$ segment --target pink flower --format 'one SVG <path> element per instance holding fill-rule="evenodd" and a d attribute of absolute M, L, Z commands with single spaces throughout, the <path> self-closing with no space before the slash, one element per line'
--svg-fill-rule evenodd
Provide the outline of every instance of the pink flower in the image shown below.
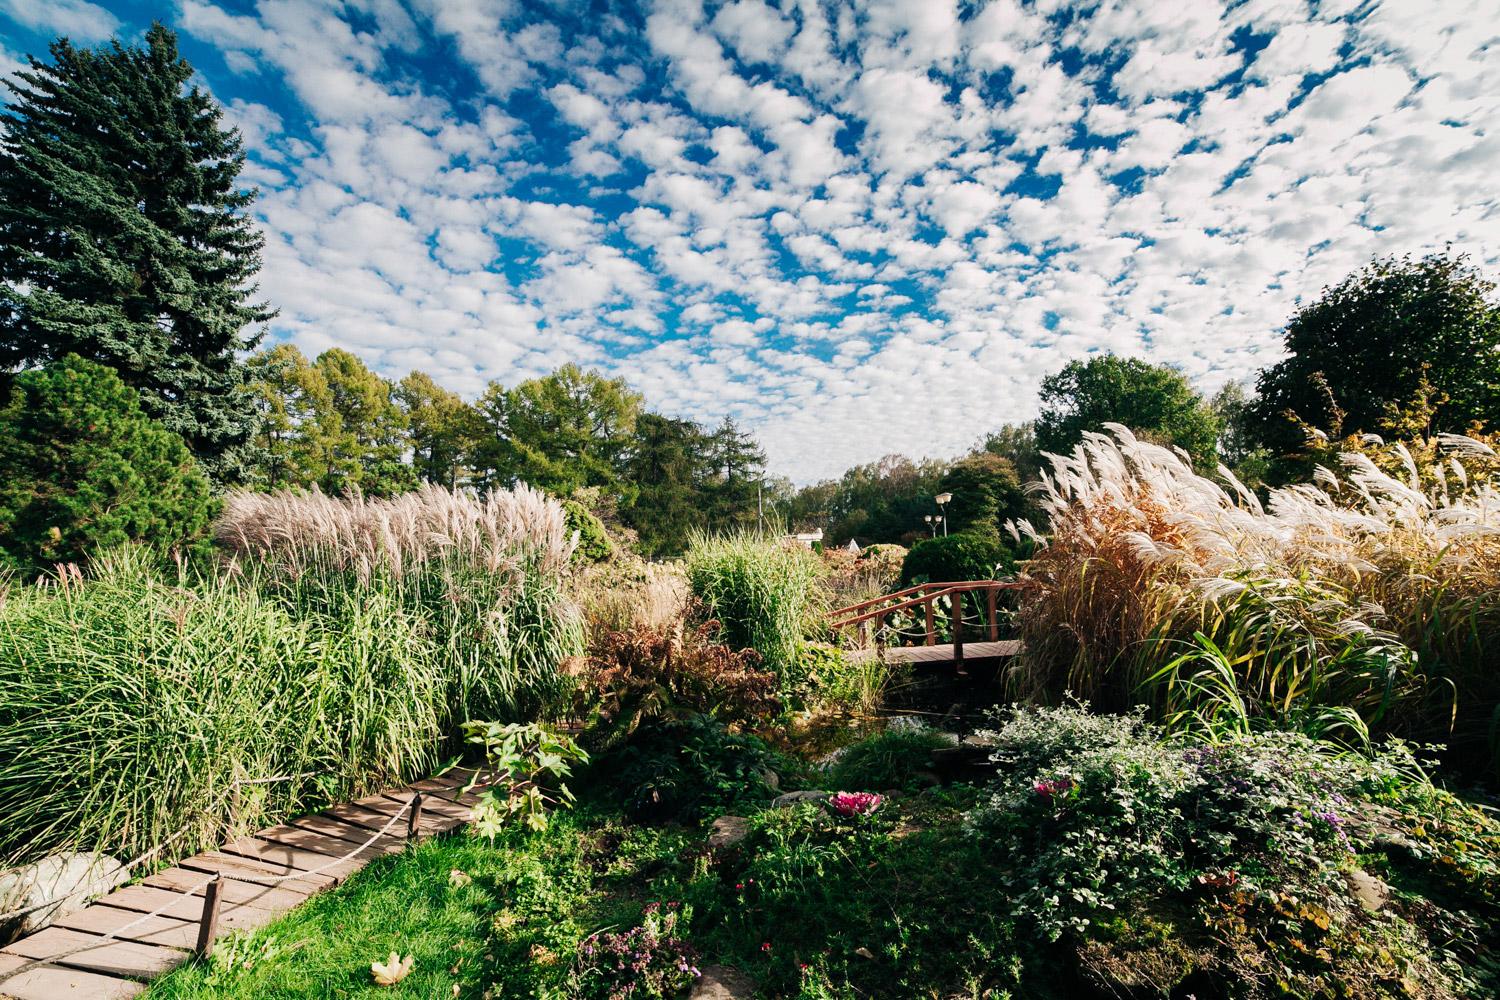
<path fill-rule="evenodd" d="M 842 816 L 868 815 L 877 809 L 883 803 L 883 797 L 878 794 L 863 792 L 836 792 L 831 795 L 829 801 L 833 809 Z"/>
<path fill-rule="evenodd" d="M 1033 787 L 1035 792 L 1042 797 L 1050 799 L 1056 796 L 1064 796 L 1075 788 L 1075 783 L 1072 778 L 1065 777 L 1057 779 L 1046 779 L 1036 782 Z"/>

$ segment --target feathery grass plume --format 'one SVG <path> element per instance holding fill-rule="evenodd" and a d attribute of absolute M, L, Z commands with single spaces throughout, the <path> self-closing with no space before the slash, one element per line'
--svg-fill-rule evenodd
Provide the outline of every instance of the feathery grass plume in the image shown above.
<path fill-rule="evenodd" d="M 1483 749 L 1500 697 L 1500 494 L 1494 485 L 1492 452 L 1483 441 L 1449 436 L 1413 449 L 1374 440 L 1340 454 L 1337 469 L 1318 468 L 1313 481 L 1273 490 L 1264 504 L 1222 467 L 1219 482 L 1197 475 L 1181 457 L 1111 424 L 1107 434 L 1090 434 L 1070 456 L 1047 456 L 1051 466 L 1034 489 L 1053 531 L 1025 571 L 1034 584 L 1019 613 L 1026 654 L 1012 677 L 1019 694 L 1053 700 L 1069 689 L 1111 710 L 1145 702 L 1181 724 L 1240 730 L 1258 718 L 1362 741 L 1370 728 L 1452 740 L 1467 756 Z"/>
<path fill-rule="evenodd" d="M 720 623 L 720 640 L 735 648 L 754 648 L 785 685 L 797 682 L 804 637 L 818 626 L 825 599 L 818 584 L 823 570 L 816 554 L 802 545 L 772 534 L 745 529 L 725 534 L 696 533 L 690 540 L 686 558 L 687 575 L 694 595 L 703 602 L 708 616 Z"/>
<path fill-rule="evenodd" d="M 346 607 L 349 599 L 386 600 L 417 618 L 417 631 L 436 646 L 448 678 L 447 696 L 457 717 L 527 722 L 561 705 L 567 689 L 562 663 L 584 650 L 583 620 L 563 584 L 577 537 L 567 530 L 563 505 L 524 485 L 480 496 L 431 485 L 393 498 L 329 497 L 317 490 L 231 494 L 215 530 L 217 540 L 237 557 L 263 567 L 268 584 L 302 616 L 315 616 Z"/>

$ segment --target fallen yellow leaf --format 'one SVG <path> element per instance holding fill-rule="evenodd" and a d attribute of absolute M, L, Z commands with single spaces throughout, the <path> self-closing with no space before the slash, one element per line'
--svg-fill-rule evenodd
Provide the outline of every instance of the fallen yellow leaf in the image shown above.
<path fill-rule="evenodd" d="M 414 961 L 414 955 L 409 955 L 403 958 L 396 951 L 392 951 L 386 963 L 372 962 L 370 966 L 376 985 L 391 986 L 400 982 L 410 974 Z"/>

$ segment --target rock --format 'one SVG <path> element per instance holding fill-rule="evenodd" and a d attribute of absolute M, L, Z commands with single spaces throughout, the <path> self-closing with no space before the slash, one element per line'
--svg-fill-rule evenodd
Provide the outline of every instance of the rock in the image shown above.
<path fill-rule="evenodd" d="M 1371 912 L 1378 912 L 1386 906 L 1390 897 L 1390 887 L 1377 877 L 1360 869 L 1351 869 L 1344 874 L 1351 893 L 1358 902 Z"/>
<path fill-rule="evenodd" d="M 774 792 L 779 791 L 779 776 L 773 770 L 765 769 L 759 772 L 760 778 L 767 788 Z"/>
<path fill-rule="evenodd" d="M 748 975 L 732 968 L 721 966 L 706 966 L 701 969 L 701 975 L 689 996 L 689 1000 L 749 1000 L 754 996 L 755 988 L 754 982 Z"/>
<path fill-rule="evenodd" d="M 7 913 L 54 901 L 34 911 L 12 919 L 0 927 L 0 943 L 43 929 L 57 918 L 82 908 L 92 899 L 105 894 L 128 879 L 129 874 L 116 859 L 99 853 L 67 853 L 48 857 L 39 862 L 0 874 L 0 913 Z"/>
<path fill-rule="evenodd" d="M 708 843 L 710 848 L 719 849 L 726 848 L 736 845 L 748 835 L 750 827 L 748 819 L 740 816 L 727 815 L 718 818 L 711 825 Z"/>
<path fill-rule="evenodd" d="M 816 790 L 806 790 L 784 793 L 776 797 L 771 804 L 773 808 L 784 808 L 804 802 L 826 802 L 830 795 L 828 791 Z"/>

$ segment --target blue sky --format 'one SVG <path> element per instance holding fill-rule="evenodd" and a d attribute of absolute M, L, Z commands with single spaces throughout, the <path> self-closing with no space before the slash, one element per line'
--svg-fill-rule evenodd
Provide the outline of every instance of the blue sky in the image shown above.
<path fill-rule="evenodd" d="M 267 246 L 262 289 L 282 311 L 269 332 L 310 352 L 342 345 L 392 377 L 417 367 L 470 396 L 496 377 L 508 385 L 571 361 L 625 376 L 658 409 L 711 422 L 731 414 L 762 437 L 775 470 L 805 482 L 887 454 L 953 455 L 998 424 L 1034 416 L 1038 381 L 1070 360 L 1108 349 L 1179 365 L 1206 392 L 1277 359 L 1279 328 L 1296 302 L 1376 255 L 1455 246 L 1494 269 L 1500 259 L 1500 12 L 1495 1 L 1321 2 L 950 3 L 945 0 L 662 0 L 637 4 L 487 0 L 185 0 L 175 3 L 0 0 L 0 73 L 62 32 L 81 44 L 139 36 L 154 17 L 179 30 L 185 54 L 246 136 Z"/>

